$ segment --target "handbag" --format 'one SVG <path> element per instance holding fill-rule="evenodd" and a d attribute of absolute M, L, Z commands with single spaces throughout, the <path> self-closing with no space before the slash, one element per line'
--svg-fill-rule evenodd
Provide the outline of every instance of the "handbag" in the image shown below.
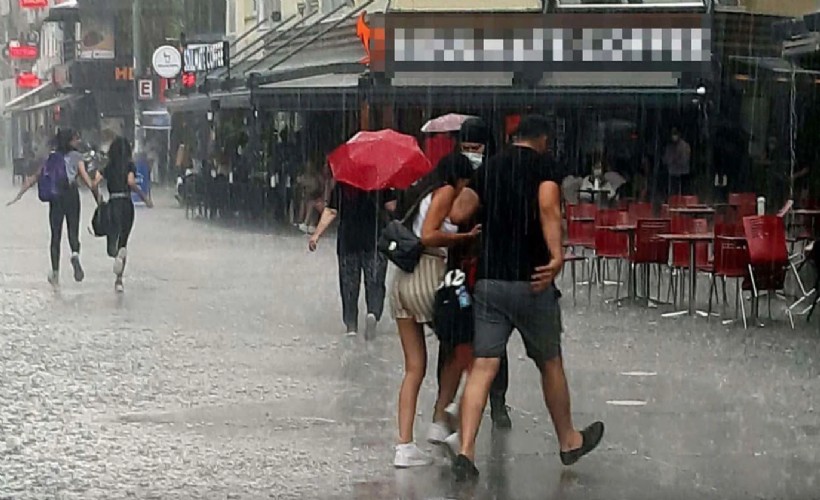
<path fill-rule="evenodd" d="M 96 208 L 93 215 L 91 225 L 95 236 L 100 237 L 108 236 L 112 223 L 112 214 L 110 205 L 105 201 L 101 201 L 99 205 Z"/>
<path fill-rule="evenodd" d="M 474 320 L 472 299 L 468 290 L 468 277 L 463 271 L 457 269 L 447 272 L 435 295 L 433 322 L 434 331 L 441 343 L 453 347 L 462 344 L 472 342 L 474 334 Z"/>
<path fill-rule="evenodd" d="M 434 188 L 428 188 L 408 210 L 405 216 L 399 220 L 393 220 L 387 224 L 378 239 L 377 248 L 386 258 L 404 272 L 412 273 L 418 264 L 424 249 L 420 239 L 407 224 L 416 214 L 423 199 L 429 194 L 433 192 Z"/>

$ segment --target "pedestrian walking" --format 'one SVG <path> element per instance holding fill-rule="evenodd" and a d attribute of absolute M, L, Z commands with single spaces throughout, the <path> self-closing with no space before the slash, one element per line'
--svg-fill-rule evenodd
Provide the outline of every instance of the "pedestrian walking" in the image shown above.
<path fill-rule="evenodd" d="M 416 215 L 411 214 L 413 232 L 420 240 L 424 250 L 413 272 L 397 271 L 391 287 L 391 308 L 397 325 L 404 356 L 404 376 L 399 393 L 398 410 L 399 439 L 395 451 L 394 466 L 407 467 L 428 465 L 432 463 L 432 457 L 418 448 L 412 439 L 418 394 L 426 372 L 427 356 L 424 327 L 433 321 L 436 292 L 446 271 L 447 248 L 476 238 L 481 230 L 477 225 L 468 233 L 458 233 L 458 227 L 450 221 L 448 215 L 456 198 L 472 176 L 473 166 L 464 155 L 449 155 L 441 160 L 434 171 L 419 186 L 422 190 L 420 202 L 415 205 Z M 439 396 L 436 402 L 429 440 L 439 443 L 449 436 L 446 409 L 455 395 L 464 366 L 449 369 L 456 361 L 456 357 L 448 356 L 443 365 Z"/>
<path fill-rule="evenodd" d="M 457 136 L 457 143 L 454 151 L 450 155 L 466 157 L 472 165 L 474 172 L 483 167 L 491 137 L 490 130 L 482 119 L 473 117 L 463 122 Z M 512 425 L 506 401 L 509 377 L 508 361 L 506 354 L 501 358 L 500 369 L 491 387 L 490 396 L 491 417 L 494 427 L 501 429 L 509 429 Z M 478 238 L 450 248 L 447 262 L 448 271 L 458 269 L 467 275 L 469 292 L 473 293 L 475 284 L 476 266 L 480 248 Z M 437 375 L 440 391 L 444 391 L 443 398 L 448 394 L 452 402 L 458 390 L 458 383 L 455 387 L 442 386 L 442 373 L 446 361 L 458 351 L 458 346 L 442 341 L 439 346 Z M 444 432 L 444 427 L 432 427 L 428 440 L 435 443 L 440 441 L 440 433 Z M 472 220 L 465 224 L 460 224 L 459 232 L 469 232 L 476 225 L 476 221 Z M 452 415 L 457 421 L 457 402 L 453 402 Z M 452 363 L 449 369 L 458 370 L 462 363 Z"/>
<path fill-rule="evenodd" d="M 109 147 L 108 162 L 103 170 L 99 171 L 94 181 L 95 189 L 104 179 L 109 195 L 107 206 L 103 208 L 107 211 L 106 224 L 107 254 L 114 259 L 113 270 L 115 277 L 115 291 L 121 294 L 124 290 L 123 278 L 127 257 L 127 247 L 134 221 L 135 211 L 131 193 L 135 192 L 148 208 L 153 208 L 153 202 L 142 190 L 136 180 L 136 168 L 132 158 L 132 148 L 127 139 L 117 136 Z"/>
<path fill-rule="evenodd" d="M 459 454 L 453 462 L 453 472 L 458 480 L 477 477 L 478 471 L 474 464 L 476 438 L 489 392 L 513 329 L 520 331 L 528 355 L 540 370 L 545 403 L 551 415 L 559 443 L 561 463 L 570 465 L 595 448 L 603 437 L 604 425 L 599 421 L 579 432 L 573 425 L 570 407 L 570 398 L 561 355 L 561 313 L 559 303 L 560 294 L 553 281 L 563 266 L 560 197 L 560 175 L 549 153 L 550 122 L 542 116 L 532 115 L 521 119 L 513 145 L 493 157 L 458 198 L 450 215 L 455 223 L 468 220 L 477 214 L 482 227 L 481 252 L 479 257 L 474 303 L 475 318 L 474 359 L 462 399 Z"/>
<path fill-rule="evenodd" d="M 38 166 L 32 176 L 27 179 L 14 199 L 8 203 L 9 206 L 17 202 L 37 182 L 40 200 L 49 204 L 50 246 L 51 271 L 48 277 L 49 283 L 56 287 L 59 283 L 59 276 L 62 234 L 64 223 L 67 227 L 68 239 L 71 251 L 71 263 L 73 268 L 75 281 L 79 282 L 83 281 L 85 274 L 80 261 L 80 244 L 79 235 L 81 206 L 78 179 L 93 190 L 93 183 L 87 172 L 82 154 L 77 151 L 80 144 L 80 135 L 72 129 L 62 129 L 57 134 L 54 141 L 56 149 L 50 153 L 44 163 Z"/>
<path fill-rule="evenodd" d="M 395 194 L 390 190 L 368 192 L 343 183 L 337 183 L 333 189 L 330 198 L 323 211 L 316 230 L 309 240 L 309 251 L 315 251 L 322 236 L 338 216 L 339 226 L 337 236 L 337 252 L 339 271 L 339 280 L 344 322 L 348 336 L 356 336 L 359 328 L 359 312 L 358 305 L 362 276 L 364 276 L 365 296 L 367 308 L 365 339 L 371 338 L 382 315 L 386 291 L 385 283 L 387 267 L 387 259 L 377 251 L 377 242 L 382 229 L 389 218 L 387 214 L 395 210 Z"/>

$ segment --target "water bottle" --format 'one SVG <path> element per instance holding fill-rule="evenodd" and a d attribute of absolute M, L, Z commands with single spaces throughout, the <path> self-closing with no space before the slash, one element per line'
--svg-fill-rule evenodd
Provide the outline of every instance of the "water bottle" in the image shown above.
<path fill-rule="evenodd" d="M 766 198 L 762 196 L 761 196 L 757 198 L 757 216 L 761 216 L 765 214 L 766 204 Z"/>
<path fill-rule="evenodd" d="M 470 307 L 471 301 L 469 294 L 465 286 L 460 286 L 457 290 L 458 299 L 460 308 L 463 309 Z"/>

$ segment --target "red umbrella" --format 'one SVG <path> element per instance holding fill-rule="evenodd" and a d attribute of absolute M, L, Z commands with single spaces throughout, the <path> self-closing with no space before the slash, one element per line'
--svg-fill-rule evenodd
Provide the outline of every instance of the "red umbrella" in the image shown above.
<path fill-rule="evenodd" d="M 346 143 L 338 147 L 328 157 L 335 180 L 369 191 L 379 190 L 389 188 L 406 189 L 432 170 L 432 165 L 420 148 L 415 138 L 389 129 L 377 131 L 362 131 L 358 133 Z"/>

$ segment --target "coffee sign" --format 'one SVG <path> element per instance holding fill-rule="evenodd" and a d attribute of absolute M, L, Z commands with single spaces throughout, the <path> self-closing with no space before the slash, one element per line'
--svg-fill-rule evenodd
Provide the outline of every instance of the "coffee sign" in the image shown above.
<path fill-rule="evenodd" d="M 190 44 L 185 47 L 184 54 L 184 72 L 206 72 L 215 69 L 224 67 L 229 65 L 229 42 L 218 42 L 211 44 Z"/>

